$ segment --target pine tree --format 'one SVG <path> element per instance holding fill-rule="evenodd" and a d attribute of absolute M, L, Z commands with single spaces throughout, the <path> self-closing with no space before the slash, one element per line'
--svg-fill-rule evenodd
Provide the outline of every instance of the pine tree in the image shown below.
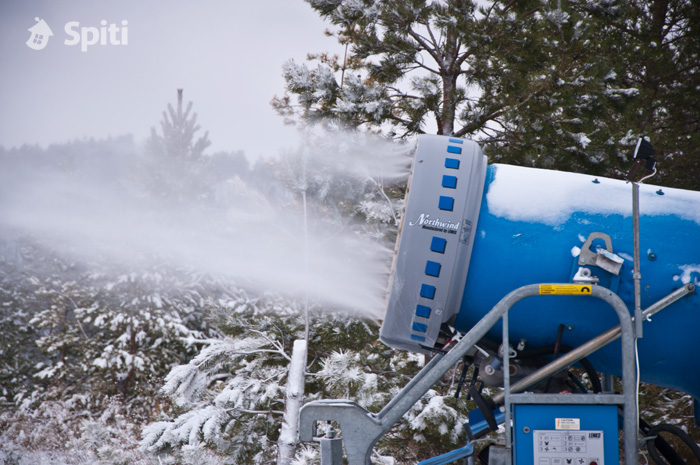
<path fill-rule="evenodd" d="M 591 170 L 614 154 L 616 148 L 605 125 L 616 118 L 620 97 L 627 94 L 612 82 L 610 58 L 602 47 L 594 45 L 599 31 L 582 8 L 566 7 L 543 1 L 507 2 L 494 1 L 479 7 L 472 1 L 343 1 L 309 0 L 310 6 L 335 26 L 338 40 L 350 47 L 350 55 L 341 63 L 324 55 L 311 55 L 321 61 L 315 71 L 289 61 L 284 68 L 288 94 L 274 101 L 275 107 L 288 117 L 294 114 L 309 121 L 328 117 L 350 126 L 391 127 L 392 133 L 402 136 L 425 132 L 450 135 L 476 137 L 489 147 L 495 159 L 545 167 Z M 337 82 L 339 70 L 344 79 Z"/>
<path fill-rule="evenodd" d="M 468 88 L 472 82 L 471 66 L 479 44 L 477 38 L 482 24 L 474 2 L 466 0 L 439 2 L 388 0 L 375 1 L 365 0 L 353 1 L 309 0 L 311 7 L 336 27 L 335 36 L 348 50 L 343 60 L 325 55 L 311 55 L 321 62 L 313 71 L 292 61 L 285 63 L 283 74 L 287 82 L 287 95 L 273 100 L 273 105 L 282 115 L 302 117 L 312 121 L 321 118 L 330 118 L 344 126 L 357 127 L 362 125 L 377 128 L 389 123 L 393 132 L 403 136 L 434 130 L 439 134 L 463 135 L 479 129 L 483 124 L 473 112 L 463 113 L 470 107 L 483 108 L 484 100 L 468 96 Z"/>
<path fill-rule="evenodd" d="M 493 34 L 494 42 L 509 53 L 494 51 L 494 67 L 485 83 L 492 83 L 494 99 L 511 100 L 500 128 L 487 130 L 496 136 L 486 140 L 486 152 L 492 160 L 622 178 L 629 168 L 631 151 L 639 135 L 648 135 L 659 150 L 661 174 L 651 181 L 681 187 L 698 188 L 687 167 L 697 166 L 700 150 L 691 142 L 698 129 L 698 118 L 693 109 L 700 96 L 698 55 L 700 36 L 693 28 L 699 11 L 686 1 L 611 1 L 595 2 L 561 1 L 556 2 L 511 2 L 512 8 L 495 10 L 500 35 Z M 523 98 L 529 89 L 540 88 L 531 98 Z"/>
<path fill-rule="evenodd" d="M 585 10 L 596 23 L 606 41 L 606 53 L 612 57 L 612 69 L 621 88 L 629 90 L 633 95 L 620 97 L 630 102 L 618 122 L 617 132 L 629 131 L 631 135 L 647 135 L 657 150 L 659 174 L 649 182 L 691 189 L 700 189 L 697 177 L 700 167 L 700 147 L 697 140 L 700 129 L 700 118 L 697 110 L 700 106 L 700 6 L 696 0 L 633 0 L 631 1 L 583 2 L 577 7 Z"/>
<path fill-rule="evenodd" d="M 201 128 L 197 121 L 197 113 L 192 112 L 193 103 L 189 102 L 183 110 L 183 89 L 177 89 L 177 108 L 169 103 L 160 123 L 162 135 L 155 128 L 151 128 L 151 135 L 146 144 L 146 152 L 150 156 L 147 162 L 147 174 L 150 178 L 148 183 L 152 192 L 159 196 L 179 203 L 208 197 L 210 186 L 206 185 L 201 175 L 206 168 L 207 160 L 203 155 L 206 149 L 211 143 L 208 138 L 208 132 L 199 137 L 195 136 Z"/>
<path fill-rule="evenodd" d="M 493 161 L 610 176 L 621 178 L 629 167 L 631 151 L 638 135 L 649 135 L 661 154 L 660 175 L 654 181 L 683 187 L 698 188 L 692 174 L 700 161 L 700 151 L 694 137 L 700 125 L 695 109 L 700 98 L 698 7 L 692 0 L 585 1 L 505 0 L 478 2 L 467 0 L 432 1 L 428 0 L 307 0 L 311 7 L 335 27 L 332 32 L 347 51 L 343 58 L 314 53 L 308 57 L 318 63 L 315 68 L 290 61 L 283 66 L 283 75 L 287 83 L 285 96 L 273 99 L 273 105 L 288 121 L 323 122 L 348 127 L 381 130 L 400 137 L 426 132 L 476 138 Z"/>
<path fill-rule="evenodd" d="M 631 140 L 621 142 L 619 119 L 636 93 L 633 89 L 621 88 L 606 42 L 600 40 L 600 24 L 574 2 L 512 2 L 489 9 L 488 40 L 477 66 L 480 86 L 501 114 L 484 131 L 485 148 L 492 161 L 602 175 L 613 175 L 626 161 L 617 155 L 626 151 Z"/>
<path fill-rule="evenodd" d="M 229 336 L 223 340 L 213 341 L 188 363 L 171 370 L 163 389 L 180 407 L 176 415 L 151 424 L 144 429 L 142 448 L 147 451 L 178 457 L 189 447 L 207 447 L 229 463 L 242 464 L 273 464 L 282 416 L 284 385 L 287 379 L 287 365 L 292 342 L 304 334 L 304 317 L 285 300 L 271 294 L 253 299 L 243 293 L 220 309 L 218 324 Z M 311 315 L 312 329 L 309 347 L 310 362 L 307 375 L 306 400 L 329 398 L 351 399 L 373 412 L 378 412 L 421 366 L 422 356 L 389 349 L 378 341 L 378 326 L 372 321 L 329 314 L 317 308 Z M 464 399 L 453 399 L 449 384 L 432 389 L 376 447 L 378 456 L 393 457 L 394 463 L 410 463 L 451 450 L 463 434 L 462 426 L 467 408 Z M 294 464 L 317 463 L 318 453 L 308 448 L 299 448 Z"/>
<path fill-rule="evenodd" d="M 201 128 L 197 123 L 197 114 L 191 112 L 193 103 L 189 102 L 183 111 L 183 89 L 177 89 L 177 108 L 173 108 L 172 104 L 168 104 L 167 111 L 163 111 L 163 118 L 160 123 L 162 135 L 158 134 L 155 128 L 151 128 L 151 136 L 148 141 L 149 150 L 155 155 L 173 160 L 196 160 L 201 158 L 205 149 L 211 144 L 208 138 L 208 132 L 195 140 L 195 135 Z"/>

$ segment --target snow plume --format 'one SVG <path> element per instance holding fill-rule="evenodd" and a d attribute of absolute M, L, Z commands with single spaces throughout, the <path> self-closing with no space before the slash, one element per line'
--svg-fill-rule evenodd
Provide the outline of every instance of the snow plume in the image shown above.
<path fill-rule="evenodd" d="M 182 160 L 139 153 L 133 143 L 114 151 L 113 141 L 75 143 L 69 146 L 52 146 L 44 151 L 35 148 L 0 151 L 0 238 L 27 236 L 56 251 L 86 263 L 100 262 L 135 267 L 156 262 L 231 279 L 232 284 L 260 292 L 277 292 L 295 297 L 306 296 L 313 303 L 353 310 L 366 316 L 381 317 L 392 246 L 386 238 L 401 207 L 390 200 L 387 191 L 406 182 L 413 148 L 361 134 L 309 134 L 300 147 L 257 162 L 254 167 L 233 168 L 224 155 L 205 156 L 198 160 Z M 0 250 L 0 257 L 19 257 L 21 253 Z"/>
<path fill-rule="evenodd" d="M 400 143 L 368 133 L 344 131 L 332 128 L 328 129 L 321 129 L 317 128 L 306 129 L 303 147 L 306 153 L 310 164 L 317 164 L 334 176 L 340 178 L 347 177 L 362 180 L 371 180 L 374 182 L 399 183 L 407 181 L 415 148 L 415 144 L 409 143 Z"/>

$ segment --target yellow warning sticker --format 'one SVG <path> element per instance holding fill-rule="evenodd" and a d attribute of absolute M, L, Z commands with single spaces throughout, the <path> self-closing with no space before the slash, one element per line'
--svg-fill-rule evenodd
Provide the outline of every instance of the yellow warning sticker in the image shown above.
<path fill-rule="evenodd" d="M 541 284 L 539 287 L 539 295 L 590 295 L 592 291 L 591 289 L 591 285 L 567 284 Z"/>

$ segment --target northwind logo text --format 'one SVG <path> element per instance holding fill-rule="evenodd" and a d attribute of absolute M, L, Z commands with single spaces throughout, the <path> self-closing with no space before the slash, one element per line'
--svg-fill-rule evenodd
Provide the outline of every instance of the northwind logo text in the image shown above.
<path fill-rule="evenodd" d="M 418 225 L 425 229 L 442 232 L 453 234 L 456 234 L 460 226 L 460 222 L 442 221 L 438 218 L 432 219 L 429 214 L 422 213 L 416 221 L 410 221 L 408 226 L 414 226 Z"/>

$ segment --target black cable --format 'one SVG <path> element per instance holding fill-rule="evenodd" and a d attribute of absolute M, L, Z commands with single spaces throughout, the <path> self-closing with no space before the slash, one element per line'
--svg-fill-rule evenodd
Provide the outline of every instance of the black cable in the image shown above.
<path fill-rule="evenodd" d="M 684 442 L 692 452 L 694 457 L 700 462 L 700 448 L 690 436 L 690 435 L 677 426 L 668 424 L 659 424 L 649 429 L 647 433 L 649 435 L 659 435 L 660 432 L 667 432 L 676 436 Z M 647 442 L 647 449 L 651 458 L 652 458 L 657 465 L 666 465 L 666 462 L 660 456 L 656 446 L 656 440 L 652 441 L 651 440 Z M 681 458 L 681 463 L 686 464 Z"/>
<path fill-rule="evenodd" d="M 454 397 L 458 399 L 462 388 L 466 379 L 467 373 L 471 365 L 471 361 L 470 361 L 465 357 L 463 360 L 463 366 L 462 370 L 455 393 Z"/>
<path fill-rule="evenodd" d="M 657 435 L 654 441 L 656 449 L 661 453 L 671 465 L 684 465 L 685 463 L 682 458 L 678 455 L 676 451 L 661 435 Z M 642 433 L 645 437 L 649 437 L 653 436 L 649 432 L 653 427 L 643 419 L 639 417 L 639 425 Z"/>
<path fill-rule="evenodd" d="M 565 326 L 564 324 L 559 324 L 558 330 L 556 339 L 553 351 L 553 356 L 552 360 L 556 360 L 559 355 L 561 343 Z M 547 381 L 545 385 L 544 392 L 548 392 L 551 384 L 552 379 L 551 377 L 547 379 Z"/>

